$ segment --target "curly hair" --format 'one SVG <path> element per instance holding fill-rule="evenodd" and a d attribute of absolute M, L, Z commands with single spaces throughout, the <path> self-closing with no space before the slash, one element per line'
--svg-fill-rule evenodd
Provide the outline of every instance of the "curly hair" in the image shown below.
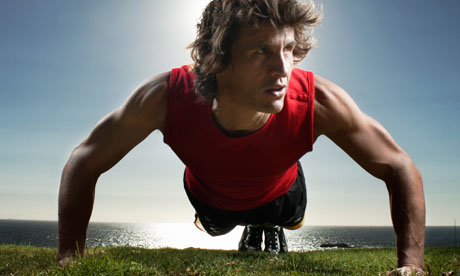
<path fill-rule="evenodd" d="M 197 25 L 197 36 L 195 41 L 187 48 L 191 48 L 191 55 L 194 62 L 193 70 L 196 76 L 194 85 L 197 91 L 203 95 L 206 100 L 211 101 L 217 96 L 217 84 L 216 75 L 226 68 L 230 61 L 231 45 L 236 38 L 241 27 L 259 28 L 262 24 L 269 23 L 274 27 L 287 26 L 293 26 L 296 44 L 293 54 L 295 63 L 299 63 L 314 45 L 314 40 L 311 36 L 312 29 L 321 19 L 321 13 L 316 11 L 314 3 L 310 0 L 306 5 L 296 0 L 212 0 L 204 10 L 200 21 Z"/>

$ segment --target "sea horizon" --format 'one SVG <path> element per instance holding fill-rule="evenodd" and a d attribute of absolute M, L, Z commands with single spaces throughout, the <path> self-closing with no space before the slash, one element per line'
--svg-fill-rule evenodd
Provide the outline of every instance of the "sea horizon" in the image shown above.
<path fill-rule="evenodd" d="M 97 222 L 90 222 L 87 233 L 87 247 L 98 247 L 131 246 L 147 248 L 161 248 L 168 247 L 181 249 L 190 247 L 208 249 L 236 250 L 243 228 L 242 226 L 238 226 L 228 234 L 217 237 L 213 237 L 200 230 L 192 223 L 169 222 L 165 223 Z M 321 226 L 305 225 L 297 230 L 284 230 L 290 251 L 304 251 L 321 250 L 328 246 L 332 247 L 361 248 L 395 248 L 395 236 L 392 226 Z M 57 221 L 5 219 L 0 219 L 0 244 L 19 244 L 46 247 L 57 247 L 58 234 Z M 426 246 L 457 246 L 458 242 L 456 227 L 452 226 L 426 226 Z"/>

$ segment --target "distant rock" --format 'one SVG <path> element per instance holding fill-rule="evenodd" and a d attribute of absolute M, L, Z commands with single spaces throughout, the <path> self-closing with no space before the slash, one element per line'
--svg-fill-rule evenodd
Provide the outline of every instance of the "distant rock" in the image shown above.
<path fill-rule="evenodd" d="M 320 247 L 323 248 L 350 248 L 352 247 L 345 243 L 332 243 L 334 244 L 324 243 L 326 244 L 321 244 Z"/>

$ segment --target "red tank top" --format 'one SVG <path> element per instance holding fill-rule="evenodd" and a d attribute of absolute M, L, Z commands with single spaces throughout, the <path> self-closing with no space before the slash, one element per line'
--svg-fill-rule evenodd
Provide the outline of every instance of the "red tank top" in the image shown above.
<path fill-rule="evenodd" d="M 267 203 L 286 193 L 291 187 L 297 176 L 297 161 L 307 152 L 312 150 L 313 140 L 313 122 L 314 88 L 313 73 L 296 68 L 293 69 L 288 87 L 283 110 L 271 116 L 266 124 L 260 129 L 246 136 L 235 138 L 228 137 L 217 127 L 212 116 L 210 102 L 204 102 L 202 97 L 195 90 L 193 84 L 195 75 L 188 66 L 172 69 L 170 76 L 167 112 L 164 133 L 164 142 L 169 145 L 186 166 L 185 177 L 190 192 L 200 201 L 217 208 L 236 211 L 251 209 Z"/>

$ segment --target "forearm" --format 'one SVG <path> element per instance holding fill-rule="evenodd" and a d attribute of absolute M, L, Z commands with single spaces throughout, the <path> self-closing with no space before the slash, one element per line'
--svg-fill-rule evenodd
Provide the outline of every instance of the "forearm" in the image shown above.
<path fill-rule="evenodd" d="M 85 168 L 81 161 L 76 158 L 71 157 L 65 167 L 62 176 L 59 194 L 58 212 L 59 216 L 58 230 L 59 234 L 58 254 L 58 258 L 62 259 L 68 256 L 75 255 L 77 252 L 82 255 L 84 254 L 87 228 L 93 207 L 95 186 L 98 177 L 93 174 L 89 173 L 89 170 Z"/>
<path fill-rule="evenodd" d="M 391 180 L 386 183 L 389 190 L 390 196 L 391 212 L 394 228 L 396 235 L 396 239 L 398 262 L 398 267 L 407 266 L 415 266 L 421 269 L 424 269 L 424 251 L 425 229 L 425 205 L 422 180 L 420 174 L 411 161 L 409 164 L 402 169 L 397 171 L 393 176 Z"/>

